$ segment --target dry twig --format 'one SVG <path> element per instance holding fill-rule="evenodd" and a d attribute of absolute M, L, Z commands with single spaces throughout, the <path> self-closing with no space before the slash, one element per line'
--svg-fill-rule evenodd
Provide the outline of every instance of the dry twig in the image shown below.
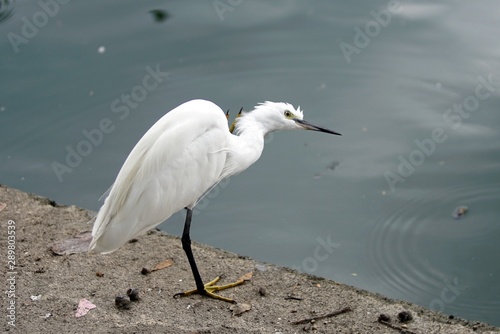
<path fill-rule="evenodd" d="M 414 332 L 402 327 L 398 326 L 386 321 L 382 320 L 379 319 L 378 322 L 391 328 L 396 330 L 400 331 L 401 334 L 418 334 Z"/>
<path fill-rule="evenodd" d="M 294 325 L 300 324 L 304 324 L 314 320 L 314 321 L 326 318 L 331 317 L 345 313 L 352 311 L 353 310 L 349 307 L 344 307 L 346 308 L 329 313 L 328 314 L 300 320 L 292 322 L 292 324 L 296 324 Z"/>
<path fill-rule="evenodd" d="M 287 300 L 295 300 L 300 301 L 304 299 L 302 298 L 293 296 L 287 295 L 289 296 L 285 296 L 284 299 Z"/>

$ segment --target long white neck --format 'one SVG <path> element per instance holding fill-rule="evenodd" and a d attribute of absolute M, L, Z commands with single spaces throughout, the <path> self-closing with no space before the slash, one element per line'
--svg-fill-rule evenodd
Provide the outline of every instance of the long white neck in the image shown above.
<path fill-rule="evenodd" d="M 263 124 L 250 114 L 246 114 L 239 118 L 236 124 L 234 132 L 237 135 L 232 135 L 229 146 L 229 155 L 227 164 L 228 170 L 228 176 L 237 174 L 243 171 L 258 160 L 261 155 L 264 148 L 264 137 L 269 131 Z"/>

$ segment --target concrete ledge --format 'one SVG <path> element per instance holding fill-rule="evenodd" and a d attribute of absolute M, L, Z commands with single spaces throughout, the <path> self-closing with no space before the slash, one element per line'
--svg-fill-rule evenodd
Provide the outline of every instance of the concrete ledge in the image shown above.
<path fill-rule="evenodd" d="M 56 256 L 49 248 L 53 242 L 70 238 L 91 229 L 92 212 L 73 206 L 60 206 L 49 199 L 0 186 L 0 209 L 5 206 L 0 212 L 2 251 L 2 268 L 6 268 L 3 291 L 15 293 L 15 299 L 5 294 L 2 298 L 2 328 L 6 331 L 25 333 L 298 333 L 306 331 L 317 333 L 475 333 L 498 333 L 500 330 L 482 323 L 449 317 L 415 305 L 387 298 L 328 280 L 304 274 L 196 243 L 192 247 L 202 275 L 206 281 L 222 274 L 226 274 L 225 282 L 230 282 L 248 272 L 254 271 L 252 280 L 239 287 L 220 293 L 252 306 L 250 310 L 238 316 L 232 316 L 231 304 L 206 298 L 196 295 L 179 299 L 172 298 L 174 293 L 195 287 L 179 238 L 154 231 L 125 246 L 113 254 L 97 255 L 84 253 Z M 141 301 L 130 303 L 130 309 L 119 310 L 115 305 L 115 295 L 125 295 L 128 288 L 138 288 Z M 348 307 L 353 311 L 303 324 L 291 324 L 295 321 L 330 313 Z M 86 299 L 97 306 L 82 317 L 75 318 L 76 307 L 81 299 Z M 11 271 L 8 266 L 8 240 L 9 232 L 15 236 L 15 267 Z M 150 268 L 169 257 L 174 260 L 173 266 L 145 275 L 141 274 L 142 268 Z M 413 320 L 403 324 L 397 318 L 398 313 L 405 310 L 412 314 Z M 11 310 L 4 311 L 15 300 L 15 327 L 8 323 Z M 377 321 L 381 313 L 391 316 L 392 328 Z M 15 235 L 9 226 L 15 224 Z M 10 286 L 14 277 L 15 287 Z"/>

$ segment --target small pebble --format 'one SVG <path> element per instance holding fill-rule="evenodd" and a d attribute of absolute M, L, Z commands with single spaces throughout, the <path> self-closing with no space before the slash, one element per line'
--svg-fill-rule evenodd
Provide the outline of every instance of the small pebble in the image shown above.
<path fill-rule="evenodd" d="M 265 271 L 267 270 L 267 266 L 264 264 L 256 264 L 255 267 L 258 271 Z"/>
<path fill-rule="evenodd" d="M 139 294 L 139 293 L 138 289 L 134 288 L 131 288 L 127 290 L 127 296 L 129 297 L 130 301 L 138 301 L 140 299 Z"/>
<path fill-rule="evenodd" d="M 390 322 L 391 320 L 390 316 L 386 314 L 380 314 L 378 318 L 378 321 Z"/>
<path fill-rule="evenodd" d="M 413 318 L 410 312 L 408 311 L 403 311 L 399 313 L 398 314 L 398 318 L 400 322 L 407 322 L 412 320 Z"/>
<path fill-rule="evenodd" d="M 120 295 L 115 298 L 115 306 L 119 309 L 129 309 L 130 307 L 130 301 L 124 296 Z"/>
<path fill-rule="evenodd" d="M 146 268 L 142 268 L 141 273 L 142 275 L 146 275 L 151 273 L 151 270 L 150 270 Z"/>
<path fill-rule="evenodd" d="M 30 296 L 30 297 L 32 301 L 36 301 L 40 300 L 42 296 L 40 295 L 34 295 Z"/>
<path fill-rule="evenodd" d="M 258 291 L 260 296 L 264 296 L 263 297 L 267 295 L 267 292 L 265 288 L 261 287 L 260 287 Z"/>

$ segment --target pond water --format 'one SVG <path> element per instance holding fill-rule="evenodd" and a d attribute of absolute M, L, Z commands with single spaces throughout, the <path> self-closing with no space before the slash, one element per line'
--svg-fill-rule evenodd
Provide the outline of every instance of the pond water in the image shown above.
<path fill-rule="evenodd" d="M 192 236 L 194 240 L 411 302 L 450 314 L 500 325 L 500 131 L 500 45 L 498 38 L 500 15 L 497 2 L 443 1 L 257 1 L 169 2 L 145 1 L 76 2 L 49 0 L 35 2 L 0 0 L 0 46 L 2 51 L 0 105 L 0 183 L 50 197 L 60 203 L 77 205 L 97 211 L 99 197 L 112 183 L 123 161 L 144 132 L 167 111 L 192 98 L 210 99 L 234 116 L 242 105 L 247 110 L 264 100 L 287 101 L 305 110 L 305 119 L 343 133 L 341 137 L 305 132 L 274 133 L 266 139 L 267 146 L 260 160 L 244 173 L 220 184 L 200 205 L 193 220 Z M 183 225 L 184 213 L 178 213 L 160 227 L 179 236 Z M 453 217 L 454 209 L 465 205 L 468 210 L 459 220 Z"/>

